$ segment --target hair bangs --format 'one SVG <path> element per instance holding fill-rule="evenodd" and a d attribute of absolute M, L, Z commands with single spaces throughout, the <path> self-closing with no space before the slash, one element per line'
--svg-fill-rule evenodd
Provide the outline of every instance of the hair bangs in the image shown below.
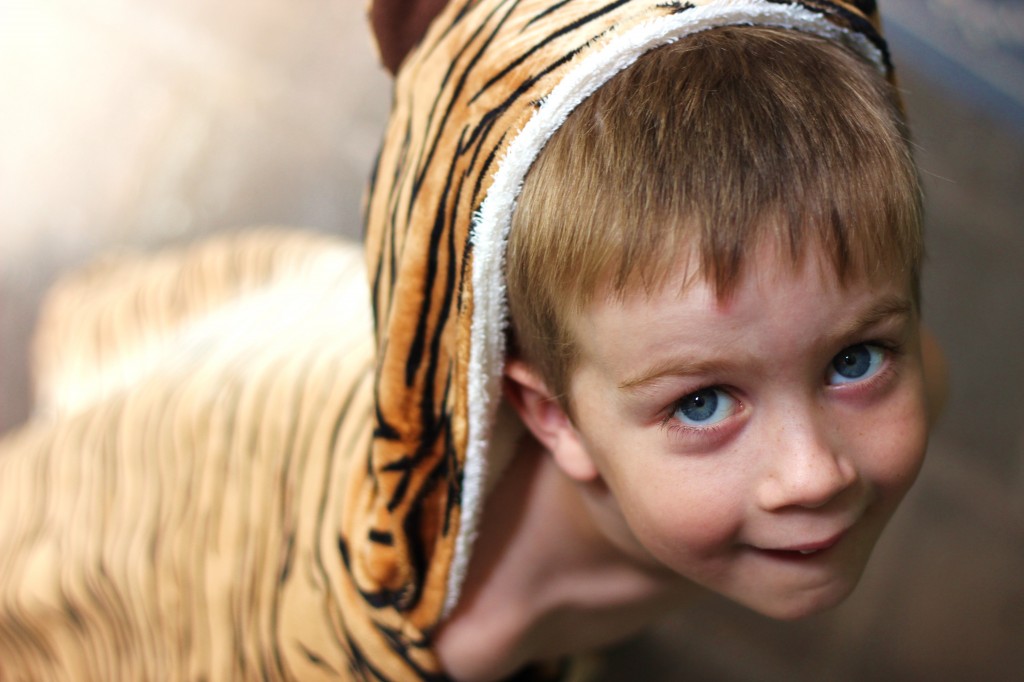
<path fill-rule="evenodd" d="M 729 27 L 704 31 L 648 53 L 581 103 L 545 146 L 526 179 L 513 220 L 507 256 L 509 303 L 518 350 L 540 369 L 556 393 L 564 392 L 576 355 L 571 322 L 598 295 L 624 296 L 639 287 L 652 292 L 669 282 L 709 281 L 719 296 L 727 297 L 744 277 L 752 254 L 763 243 L 790 257 L 794 270 L 807 258 L 821 259 L 842 282 L 851 277 L 905 274 L 916 295 L 923 247 L 921 190 L 900 105 L 893 87 L 863 58 L 824 39 L 784 29 Z"/>

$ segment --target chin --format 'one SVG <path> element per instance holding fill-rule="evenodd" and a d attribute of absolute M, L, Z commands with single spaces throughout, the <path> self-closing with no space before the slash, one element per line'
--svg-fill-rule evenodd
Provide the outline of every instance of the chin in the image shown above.
<path fill-rule="evenodd" d="M 831 589 L 823 590 L 812 593 L 792 595 L 767 602 L 760 600 L 756 603 L 745 605 L 764 616 L 781 621 L 795 621 L 817 615 L 834 608 L 843 602 L 854 590 L 856 583 L 843 586 L 836 586 Z"/>

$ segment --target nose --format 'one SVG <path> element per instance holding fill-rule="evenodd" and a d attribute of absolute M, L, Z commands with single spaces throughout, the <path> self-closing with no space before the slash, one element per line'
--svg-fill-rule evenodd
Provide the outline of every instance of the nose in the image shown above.
<path fill-rule="evenodd" d="M 827 432 L 822 415 L 813 414 L 813 408 L 800 413 L 790 413 L 772 428 L 776 437 L 767 441 L 766 471 L 761 479 L 758 490 L 759 504 L 766 510 L 776 510 L 790 507 L 815 508 L 822 507 L 855 484 L 859 474 L 853 463 L 842 455 L 841 439 Z"/>

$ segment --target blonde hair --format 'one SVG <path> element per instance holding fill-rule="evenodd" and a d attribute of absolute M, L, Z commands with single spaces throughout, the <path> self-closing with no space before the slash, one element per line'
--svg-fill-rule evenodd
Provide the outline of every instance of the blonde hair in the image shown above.
<path fill-rule="evenodd" d="M 797 31 L 756 27 L 726 27 L 698 33 L 646 54 L 577 107 L 545 147 L 526 178 L 513 219 L 506 260 L 513 351 L 534 365 L 556 395 L 564 397 L 578 354 L 569 323 L 585 309 L 598 290 L 619 296 L 640 286 L 652 291 L 678 270 L 681 256 L 696 254 L 699 272 L 724 297 L 742 277 L 745 254 L 770 239 L 797 263 L 812 246 L 825 256 L 841 282 L 852 272 L 903 272 L 917 286 L 923 247 L 920 187 L 897 94 L 875 67 L 840 45 Z"/>

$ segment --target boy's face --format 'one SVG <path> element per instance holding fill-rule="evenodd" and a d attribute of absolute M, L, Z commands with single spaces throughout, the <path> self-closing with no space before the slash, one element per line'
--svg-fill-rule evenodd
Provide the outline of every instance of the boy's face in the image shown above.
<path fill-rule="evenodd" d="M 853 278 L 842 286 L 812 253 L 796 271 L 769 249 L 760 249 L 731 298 L 719 300 L 705 282 L 671 283 L 651 296 L 639 292 L 620 301 L 595 302 L 575 325 L 582 354 L 569 391 L 574 418 L 561 457 L 576 458 L 575 477 L 603 482 L 610 493 L 602 503 L 613 540 L 644 562 L 652 562 L 774 618 L 796 618 L 830 607 L 848 595 L 857 582 L 877 538 L 919 470 L 925 452 L 927 424 L 917 316 L 909 284 L 902 277 Z"/>

